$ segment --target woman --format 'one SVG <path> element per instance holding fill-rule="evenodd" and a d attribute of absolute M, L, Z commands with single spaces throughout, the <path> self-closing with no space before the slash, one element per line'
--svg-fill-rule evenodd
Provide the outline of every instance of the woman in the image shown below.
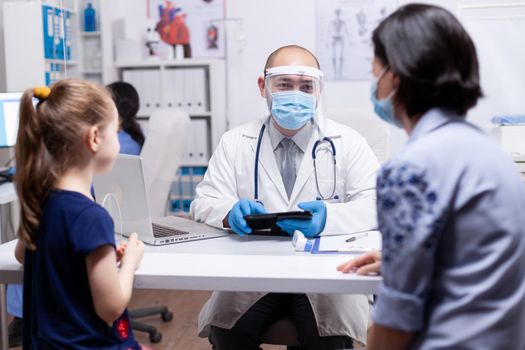
<path fill-rule="evenodd" d="M 456 18 L 444 9 L 427 5 L 407 5 L 399 9 L 383 21 L 373 33 L 374 54 L 373 71 L 375 78 L 371 98 L 377 114 L 384 120 L 405 129 L 409 136 L 408 144 L 396 157 L 385 164 L 378 175 L 377 187 L 378 221 L 383 237 L 381 272 L 383 277 L 374 311 L 374 324 L 368 334 L 367 349 L 523 349 L 525 345 L 525 222 L 525 188 L 510 158 L 479 129 L 465 120 L 466 113 L 482 95 L 479 80 L 478 60 L 473 42 Z M 361 266 L 361 273 L 379 271 L 378 252 L 339 267 L 343 272 Z"/>
<path fill-rule="evenodd" d="M 120 127 L 118 137 L 120 144 L 120 153 L 123 154 L 139 155 L 144 143 L 145 138 L 140 126 L 136 120 L 136 116 L 140 105 L 139 100 L 139 96 L 135 88 L 131 84 L 124 82 L 115 82 L 107 86 L 113 96 L 119 115 Z"/>

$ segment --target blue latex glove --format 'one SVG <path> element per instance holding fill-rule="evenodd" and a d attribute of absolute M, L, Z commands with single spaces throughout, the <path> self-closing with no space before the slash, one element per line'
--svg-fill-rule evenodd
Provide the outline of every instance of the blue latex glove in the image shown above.
<path fill-rule="evenodd" d="M 249 234 L 253 231 L 249 228 L 245 219 L 244 218 L 245 215 L 257 214 L 261 214 L 268 213 L 264 207 L 261 203 L 244 199 L 241 199 L 233 206 L 228 215 L 228 222 L 231 229 L 236 233 L 240 235 Z"/>
<path fill-rule="evenodd" d="M 325 202 L 320 200 L 316 200 L 314 201 L 298 203 L 298 207 L 304 210 L 310 211 L 312 214 L 312 218 L 308 220 L 288 219 L 276 222 L 278 226 L 289 234 L 292 235 L 295 230 L 297 230 L 303 233 L 306 238 L 311 238 L 316 236 L 323 231 L 326 223 L 327 214 Z"/>

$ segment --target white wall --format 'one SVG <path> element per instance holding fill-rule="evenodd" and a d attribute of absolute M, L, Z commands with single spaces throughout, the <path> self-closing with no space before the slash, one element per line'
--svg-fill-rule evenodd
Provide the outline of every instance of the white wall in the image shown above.
<path fill-rule="evenodd" d="M 267 57 L 271 52 L 282 45 L 291 44 L 297 44 L 306 47 L 315 53 L 316 47 L 316 14 L 317 0 L 275 0 L 253 1 L 232 0 L 227 2 L 226 15 L 231 18 L 240 18 L 243 22 L 244 36 L 243 40 L 235 40 L 235 36 L 228 43 L 229 90 L 230 102 L 229 115 L 230 127 L 241 124 L 267 112 L 265 101 L 259 96 L 256 81 L 257 77 L 261 74 Z M 326 82 L 323 95 L 324 109 L 328 117 L 333 116 L 337 121 L 352 125 L 352 120 L 362 117 L 351 113 L 347 115 L 340 113 L 344 111 L 360 111 L 365 110 L 372 111 L 372 106 L 370 102 L 370 81 L 358 81 L 354 82 Z M 390 153 L 395 152 L 402 147 L 406 140 L 405 132 L 392 126 L 389 133 Z M 438 0 L 434 1 L 418 1 L 424 3 L 433 3 L 444 7 L 453 13 L 457 12 L 456 0 Z M 411 2 L 407 0 L 400 0 L 400 5 Z"/>
<path fill-rule="evenodd" d="M 266 58 L 274 49 L 287 44 L 298 44 L 316 52 L 316 14 L 317 0 L 226 0 L 226 17 L 230 20 L 226 23 L 227 35 L 227 81 L 228 87 L 227 118 L 230 128 L 268 113 L 265 102 L 259 95 L 256 78 L 261 75 Z M 324 105 L 327 115 L 336 115 L 340 121 L 352 123 L 353 114 L 341 119 L 341 111 L 372 110 L 369 100 L 370 82 L 326 82 L 324 93 Z M 146 16 L 146 0 L 111 0 L 111 13 L 113 18 Z M 390 145 L 394 152 L 404 144 L 406 137 L 403 131 L 391 127 L 390 134 Z M 418 2 L 430 3 L 444 7 L 457 15 L 458 0 L 418 0 Z M 462 4 L 504 3 L 508 1 L 472 0 L 462 0 Z M 488 74 L 487 81 L 482 81 L 483 84 L 506 86 L 504 81 L 490 81 L 493 77 Z M 501 65 L 506 66 L 506 59 L 512 52 L 501 52 Z M 523 34 L 516 33 L 513 37 L 523 46 Z M 488 114 L 477 120 L 481 124 L 486 123 Z M 482 70 L 490 69 L 497 72 L 497 67 L 484 68 L 482 60 Z M 399 0 L 400 5 L 412 2 L 407 0 Z M 514 3 L 525 3 L 525 0 L 513 0 Z"/>

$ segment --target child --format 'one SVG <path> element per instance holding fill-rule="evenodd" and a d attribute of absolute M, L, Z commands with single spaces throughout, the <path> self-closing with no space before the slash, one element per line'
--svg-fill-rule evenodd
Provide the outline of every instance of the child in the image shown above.
<path fill-rule="evenodd" d="M 143 243 L 132 233 L 126 248 L 116 253 L 113 222 L 108 213 L 93 201 L 90 191 L 93 174 L 110 171 L 119 150 L 117 135 L 119 122 L 117 111 L 109 93 L 103 88 L 91 83 L 77 80 L 62 80 L 50 88 L 44 87 L 27 90 L 22 97 L 20 113 L 20 126 L 15 150 L 17 167 L 16 188 L 21 206 L 21 224 L 18 231 L 19 240 L 15 252 L 17 259 L 24 264 L 24 283 L 23 346 L 27 349 L 142 349 L 133 336 L 126 308 L 131 296 L 134 272 L 143 255 Z M 33 96 L 40 100 L 35 108 L 32 102 Z"/>

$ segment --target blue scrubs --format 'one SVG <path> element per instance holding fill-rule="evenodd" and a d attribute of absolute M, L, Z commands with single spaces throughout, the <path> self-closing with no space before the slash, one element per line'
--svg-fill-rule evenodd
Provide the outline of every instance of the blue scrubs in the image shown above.
<path fill-rule="evenodd" d="M 23 322 L 24 348 L 33 349 L 61 349 L 72 348 L 76 349 L 137 350 L 142 349 L 133 336 L 127 310 L 110 326 L 97 315 L 93 302 L 86 266 L 86 257 L 101 246 L 115 246 L 113 221 L 105 209 L 81 193 L 62 190 L 53 190 L 44 204 L 42 218 L 38 232 L 35 251 L 26 250 L 24 265 L 24 288 L 25 297 Z"/>
<path fill-rule="evenodd" d="M 118 131 L 118 137 L 120 145 L 120 153 L 123 154 L 136 155 L 140 155 L 141 148 L 140 144 L 133 140 L 129 134 L 123 130 Z"/>
<path fill-rule="evenodd" d="M 21 318 L 22 316 L 23 294 L 23 286 L 18 284 L 16 285 L 7 285 L 7 310 L 10 315 Z"/>
<path fill-rule="evenodd" d="M 480 130 L 460 117 L 435 108 L 425 114 L 416 125 L 404 150 L 384 165 L 378 176 L 377 188 L 378 222 L 383 238 L 381 270 L 383 277 L 373 315 L 375 323 L 393 329 L 417 333 L 411 349 L 525 349 L 525 214 L 525 187 L 514 164 L 498 145 Z"/>

